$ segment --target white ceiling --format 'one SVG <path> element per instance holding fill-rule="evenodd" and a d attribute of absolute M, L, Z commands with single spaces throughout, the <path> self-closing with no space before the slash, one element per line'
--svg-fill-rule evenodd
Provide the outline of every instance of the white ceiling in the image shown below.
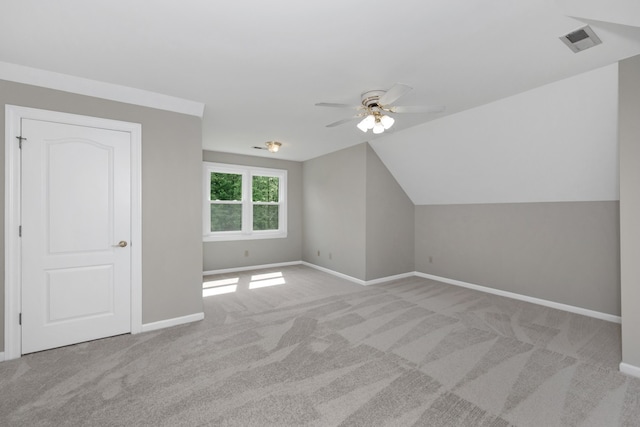
<path fill-rule="evenodd" d="M 557 39 L 584 24 L 565 15 L 577 10 L 585 18 L 598 19 L 598 9 L 609 11 L 618 3 L 636 8 L 629 0 L 589 0 L 582 7 L 574 0 L 404 0 L 396 2 L 376 0 L 328 0 L 317 2 L 240 0 L 223 2 L 207 0 L 157 1 L 129 0 L 24 0 L 3 2 L 0 11 L 0 61 L 146 90 L 204 103 L 203 140 L 204 149 L 254 155 L 275 156 L 250 147 L 275 139 L 284 142 L 279 158 L 302 161 L 374 138 L 361 132 L 352 123 L 329 129 L 324 125 L 348 116 L 349 111 L 315 107 L 316 102 L 358 103 L 361 91 L 387 88 L 399 81 L 415 88 L 401 100 L 403 105 L 444 104 L 448 110 L 439 116 L 407 114 L 397 117 L 394 133 L 438 117 L 459 112 L 615 62 L 640 52 L 640 28 L 588 20 L 604 44 L 576 55 Z M 632 23 L 636 21 L 621 19 L 613 22 Z"/>

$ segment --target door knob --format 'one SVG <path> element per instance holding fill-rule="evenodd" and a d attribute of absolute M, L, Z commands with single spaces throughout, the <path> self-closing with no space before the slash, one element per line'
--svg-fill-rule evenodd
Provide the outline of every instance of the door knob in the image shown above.
<path fill-rule="evenodd" d="M 121 241 L 116 245 L 112 245 L 115 247 L 121 247 L 123 248 L 127 246 L 129 244 L 125 241 Z"/>

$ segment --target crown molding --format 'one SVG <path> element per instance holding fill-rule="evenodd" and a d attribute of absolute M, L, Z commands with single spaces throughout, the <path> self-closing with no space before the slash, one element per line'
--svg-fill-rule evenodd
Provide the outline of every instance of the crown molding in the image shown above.
<path fill-rule="evenodd" d="M 0 61 L 0 79 L 78 94 L 147 107 L 199 117 L 203 117 L 205 104 L 203 103 L 130 87 L 83 78 Z"/>

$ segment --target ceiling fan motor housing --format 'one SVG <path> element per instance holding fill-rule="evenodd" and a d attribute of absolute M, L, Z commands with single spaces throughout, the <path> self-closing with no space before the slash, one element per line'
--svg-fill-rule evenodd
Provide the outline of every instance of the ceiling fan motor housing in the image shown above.
<path fill-rule="evenodd" d="M 374 108 L 380 106 L 378 102 L 380 98 L 387 92 L 383 90 L 373 90 L 362 93 L 361 98 L 361 102 L 364 107 L 368 108 Z"/>

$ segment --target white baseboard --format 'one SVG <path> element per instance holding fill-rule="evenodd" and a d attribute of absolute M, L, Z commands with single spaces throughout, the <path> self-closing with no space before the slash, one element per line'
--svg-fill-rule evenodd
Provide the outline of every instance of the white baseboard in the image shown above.
<path fill-rule="evenodd" d="M 411 272 L 390 276 L 366 281 L 349 276 L 317 265 L 302 261 L 301 263 L 306 266 L 322 271 L 327 273 L 344 279 L 358 284 L 364 286 L 379 284 L 391 281 L 409 277 L 414 277 L 416 272 Z"/>
<path fill-rule="evenodd" d="M 332 275 L 352 282 L 361 285 L 366 285 L 365 281 L 333 270 L 303 261 L 301 261 L 301 264 L 306 266 Z"/>
<path fill-rule="evenodd" d="M 189 315 L 160 321 L 144 324 L 143 323 L 141 332 L 147 332 L 184 324 L 199 321 L 204 319 L 204 312 Z"/>
<path fill-rule="evenodd" d="M 620 372 L 635 377 L 640 378 L 640 367 L 639 367 L 622 362 L 621 362 L 619 366 Z"/>
<path fill-rule="evenodd" d="M 298 265 L 302 264 L 302 261 L 294 261 L 290 262 L 276 263 L 272 264 L 258 265 L 232 268 L 215 270 L 205 271 L 203 272 L 203 276 L 210 275 L 231 273 L 254 270 L 270 268 L 275 268 L 287 266 Z"/>
<path fill-rule="evenodd" d="M 5 354 L 4 352 L 0 352 L 0 362 L 6 361 L 5 360 Z"/>
<path fill-rule="evenodd" d="M 416 272 L 416 276 L 441 282 L 492 294 L 514 299 L 532 303 L 581 315 L 616 323 L 621 323 L 621 317 L 588 309 L 555 302 L 501 290 L 474 284 L 424 273 Z"/>
<path fill-rule="evenodd" d="M 409 273 L 405 273 L 376 279 L 365 281 L 364 285 L 366 286 L 379 284 L 388 282 L 405 278 L 411 277 L 415 277 L 415 272 L 407 272 Z"/>

